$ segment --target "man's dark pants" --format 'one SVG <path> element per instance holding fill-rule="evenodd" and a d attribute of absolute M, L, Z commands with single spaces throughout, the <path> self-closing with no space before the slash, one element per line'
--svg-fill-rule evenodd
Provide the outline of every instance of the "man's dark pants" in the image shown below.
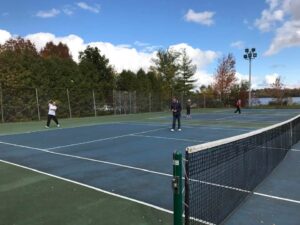
<path fill-rule="evenodd" d="M 179 114 L 173 114 L 173 120 L 172 129 L 175 129 L 176 121 L 177 119 L 178 123 L 178 129 L 180 129 L 181 123 L 180 124 L 180 119 L 181 115 Z"/>

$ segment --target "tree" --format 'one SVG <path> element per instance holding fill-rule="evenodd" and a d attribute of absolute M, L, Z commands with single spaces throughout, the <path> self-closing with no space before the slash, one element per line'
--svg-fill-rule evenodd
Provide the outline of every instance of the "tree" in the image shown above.
<path fill-rule="evenodd" d="M 214 76 L 214 80 L 213 87 L 215 91 L 219 96 L 221 101 L 225 104 L 228 103 L 228 99 L 230 91 L 230 90 L 237 80 L 236 76 L 235 75 L 236 72 L 235 67 L 235 60 L 232 54 L 228 54 L 228 55 L 223 57 L 220 61 L 216 72 Z"/>
<path fill-rule="evenodd" d="M 10 39 L 0 46 L 0 64 L 1 84 L 5 86 L 13 87 L 22 86 L 36 86 L 35 82 L 41 80 L 39 73 L 42 68 L 40 66 L 40 58 L 35 47 L 33 43 L 28 40 L 19 37 L 15 39 Z"/>
<path fill-rule="evenodd" d="M 281 76 L 277 77 L 275 81 L 271 84 L 272 92 L 272 96 L 274 99 L 275 103 L 282 105 L 283 104 L 284 92 L 284 85 L 281 81 L 281 77 L 279 77 Z"/>
<path fill-rule="evenodd" d="M 81 73 L 81 77 L 80 82 L 84 87 L 91 88 L 100 88 L 106 92 L 112 91 L 114 87 L 114 82 L 115 74 L 113 68 L 109 63 L 109 59 L 106 58 L 105 55 L 101 55 L 100 50 L 96 47 L 92 47 L 88 46 L 85 50 L 79 54 L 79 68 Z"/>
<path fill-rule="evenodd" d="M 245 80 L 243 80 L 238 84 L 239 83 L 234 84 L 231 88 L 229 100 L 231 102 L 229 102 L 230 104 L 235 106 L 237 100 L 240 99 L 241 99 L 242 106 L 244 106 L 248 104 L 248 98 L 249 82 Z"/>
<path fill-rule="evenodd" d="M 41 60 L 33 43 L 28 40 L 18 37 L 19 38 L 10 39 L 0 46 L 0 82 L 3 104 L 6 105 L 4 115 L 2 115 L 5 121 L 11 121 L 23 119 L 24 114 L 26 118 L 35 118 L 36 115 L 35 110 L 35 95 L 34 88 L 38 87 L 42 80 L 41 73 L 42 69 Z"/>
<path fill-rule="evenodd" d="M 197 81 L 194 79 L 192 79 L 192 77 L 195 73 L 197 68 L 196 65 L 192 64 L 192 61 L 188 56 L 185 49 L 184 48 L 181 54 L 181 58 L 179 68 L 180 77 L 177 82 L 178 82 L 178 88 L 181 93 L 182 91 L 184 95 L 188 95 L 193 88 L 194 88 L 194 83 Z"/>
<path fill-rule="evenodd" d="M 150 93 L 151 91 L 151 85 L 149 77 L 143 69 L 139 69 L 136 75 L 136 89 L 138 92 L 139 93 Z"/>
<path fill-rule="evenodd" d="M 135 91 L 136 89 L 136 74 L 133 72 L 129 70 L 124 70 L 118 75 L 117 80 L 117 89 L 123 91 Z"/>
<path fill-rule="evenodd" d="M 163 87 L 166 92 L 167 97 L 170 93 L 172 95 L 174 92 L 175 87 L 176 83 L 176 79 L 179 72 L 179 67 L 178 62 L 177 62 L 180 55 L 180 53 L 175 51 L 169 50 L 159 50 L 156 55 L 156 58 L 152 59 L 153 63 L 154 61 L 154 67 L 153 65 L 150 69 L 161 77 L 162 77 L 163 83 Z"/>
<path fill-rule="evenodd" d="M 70 53 L 69 54 L 69 49 L 67 45 L 61 43 L 61 42 L 57 45 L 56 46 L 53 42 L 50 42 L 46 43 L 45 47 L 41 50 L 40 55 L 44 58 L 54 57 L 58 57 L 64 59 L 72 59 L 72 57 Z"/>

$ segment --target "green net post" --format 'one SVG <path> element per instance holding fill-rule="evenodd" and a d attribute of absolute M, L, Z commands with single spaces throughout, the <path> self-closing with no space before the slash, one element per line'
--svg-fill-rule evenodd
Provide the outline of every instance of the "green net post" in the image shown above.
<path fill-rule="evenodd" d="M 173 153 L 173 177 L 172 181 L 173 193 L 173 208 L 174 212 L 173 217 L 174 222 L 172 223 L 175 225 L 182 225 L 182 217 L 183 213 L 182 200 L 182 155 L 181 153 L 177 151 Z"/>

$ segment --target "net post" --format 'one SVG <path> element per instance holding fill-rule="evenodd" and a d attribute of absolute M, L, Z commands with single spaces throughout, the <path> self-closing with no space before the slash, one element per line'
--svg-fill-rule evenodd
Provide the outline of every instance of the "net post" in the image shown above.
<path fill-rule="evenodd" d="M 182 154 L 177 151 L 173 153 L 173 177 L 172 181 L 173 193 L 173 209 L 174 211 L 173 216 L 173 225 L 182 225 L 182 212 L 183 214 L 182 207 Z"/>
<path fill-rule="evenodd" d="M 190 203 L 189 200 L 189 156 L 188 151 L 186 151 L 185 156 L 185 190 L 184 203 L 185 211 L 184 209 L 185 219 L 185 225 L 189 225 L 189 219 L 190 215 L 189 208 Z"/>

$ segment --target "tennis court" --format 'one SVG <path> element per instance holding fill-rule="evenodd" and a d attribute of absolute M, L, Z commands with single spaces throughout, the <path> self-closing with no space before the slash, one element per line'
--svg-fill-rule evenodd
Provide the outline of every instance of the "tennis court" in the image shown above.
<path fill-rule="evenodd" d="M 182 132 L 170 132 L 171 116 L 167 113 L 156 113 L 148 114 L 141 119 L 138 115 L 136 121 L 132 115 L 115 121 L 111 119 L 102 123 L 75 127 L 65 128 L 62 122 L 62 128 L 52 128 L 48 130 L 31 131 L 23 133 L 4 135 L 0 136 L 0 160 L 32 169 L 68 180 L 73 181 L 88 188 L 92 187 L 107 194 L 114 194 L 121 198 L 134 202 L 138 205 L 143 205 L 170 214 L 173 210 L 171 181 L 172 175 L 172 153 L 176 150 L 184 152 L 186 147 L 207 142 L 237 135 L 286 120 L 298 114 L 298 110 L 244 110 L 241 115 L 233 114 L 232 109 L 207 111 L 194 113 L 192 119 L 182 118 Z M 6 218 L 6 225 L 10 218 Z"/>

